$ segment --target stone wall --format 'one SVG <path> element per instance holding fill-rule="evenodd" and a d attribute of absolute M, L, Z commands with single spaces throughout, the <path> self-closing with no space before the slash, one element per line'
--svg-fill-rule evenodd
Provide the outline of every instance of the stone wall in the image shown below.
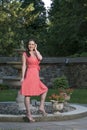
<path fill-rule="evenodd" d="M 78 88 L 82 87 L 87 88 L 87 64 L 69 64 L 65 66 L 61 65 L 57 65 L 58 64 L 54 65 L 42 65 L 40 74 L 43 78 L 44 76 L 44 81 L 47 85 L 51 87 L 52 86 L 52 82 L 55 77 L 64 75 L 67 76 L 67 77 L 69 81 L 70 86 L 73 87 L 80 87 Z"/>
<path fill-rule="evenodd" d="M 56 57 L 50 58 L 50 57 L 48 58 L 43 58 L 43 60 L 40 65 L 41 66 L 40 73 L 40 77 L 44 78 L 43 79 L 43 81 L 48 87 L 52 87 L 52 83 L 53 79 L 57 77 L 58 76 L 66 75 L 69 81 L 70 86 L 76 87 L 80 87 L 87 88 L 87 58 L 65 58 L 67 57 L 59 58 L 54 58 Z M 0 60 L 0 76 L 1 80 L 4 76 L 18 76 L 18 70 L 13 68 L 11 65 L 8 65 L 9 60 L 11 62 L 15 61 L 18 62 L 20 61 L 20 58 L 11 58 L 13 57 L 9 58 L 11 57 L 5 58 L 7 57 L 1 57 Z M 21 68 L 21 63 L 20 66 Z"/>

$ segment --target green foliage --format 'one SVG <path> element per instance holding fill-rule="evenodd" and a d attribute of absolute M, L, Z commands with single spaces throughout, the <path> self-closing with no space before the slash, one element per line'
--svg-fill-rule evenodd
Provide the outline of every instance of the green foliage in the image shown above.
<path fill-rule="evenodd" d="M 77 53 L 74 53 L 76 54 L 69 56 L 74 58 L 77 57 L 87 57 L 87 52 L 82 52 L 81 54 Z"/>
<path fill-rule="evenodd" d="M 84 1 L 72 0 L 60 0 L 62 1 L 56 0 L 52 0 L 52 4 L 51 8 L 49 12 L 49 18 L 51 23 L 50 25 L 49 32 L 49 36 L 47 40 L 47 41 L 49 45 L 50 51 L 50 55 L 55 56 L 65 56 L 72 55 L 76 53 L 80 53 L 85 52 L 87 51 L 87 18 L 87 1 L 83 0 Z"/>
<path fill-rule="evenodd" d="M 5 90 L 9 89 L 9 86 L 7 85 L 0 84 L 0 90 Z"/>
<path fill-rule="evenodd" d="M 0 55 L 10 55 L 14 54 L 14 48 L 19 48 L 21 40 L 24 40 L 25 43 L 29 38 L 29 37 L 34 36 L 39 39 L 40 39 L 40 34 L 42 37 L 42 34 L 40 33 L 44 27 L 46 17 L 45 13 L 46 13 L 44 8 L 41 7 L 44 7 L 43 2 L 41 5 L 40 1 L 35 4 L 34 1 L 29 2 L 29 4 L 26 4 L 28 5 L 24 7 L 22 6 L 23 2 L 14 0 L 15 1 L 8 1 L 10 2 L 3 1 L 2 5 L 0 5 Z"/>
<path fill-rule="evenodd" d="M 53 88 L 56 89 L 64 89 L 69 88 L 69 84 L 67 79 L 66 76 L 60 76 L 62 77 L 58 77 L 53 80 Z"/>
<path fill-rule="evenodd" d="M 30 36 L 26 38 L 29 39 L 29 37 L 32 38 L 34 38 L 36 41 L 38 45 L 39 51 L 40 51 L 42 55 L 46 55 L 47 49 L 46 42 L 47 32 L 46 17 L 46 10 L 44 6 L 44 4 L 42 0 L 37 0 L 39 1 L 35 0 L 24 0 L 23 4 L 22 5 L 23 9 L 24 8 L 30 4 L 31 3 L 33 3 L 34 7 L 34 11 L 32 11 L 32 15 L 33 13 L 34 15 L 38 13 L 38 15 L 36 19 L 32 22 L 30 26 L 27 26 L 27 31 L 29 35 Z"/>
<path fill-rule="evenodd" d="M 42 0 L 37 0 L 39 1 L 35 0 L 24 0 L 23 4 L 22 2 L 22 7 L 24 8 L 28 6 L 29 4 L 33 3 L 34 9 L 32 12 L 33 15 L 34 13 L 34 15 L 38 13 L 38 16 L 37 17 L 31 24 L 32 29 L 37 30 L 41 28 L 42 27 L 43 28 L 45 24 L 46 20 L 46 11 L 44 6 L 44 2 L 43 4 Z"/>
<path fill-rule="evenodd" d="M 69 102 L 76 103 L 87 104 L 87 89 L 78 89 L 74 89 L 73 94 L 72 92 L 71 98 Z M 9 90 L 11 89 L 7 90 L 1 90 L 0 93 L 0 101 L 15 101 L 17 96 L 18 90 L 14 89 L 15 90 Z M 58 94 L 57 93 L 59 92 L 54 89 L 49 89 L 47 96 L 46 101 L 50 101 L 49 96 L 53 94 L 54 93 Z M 36 100 L 40 101 L 40 97 L 38 100 L 38 97 L 32 97 L 32 99 L 36 99 Z M 81 87 L 83 88 L 85 86 Z"/>
<path fill-rule="evenodd" d="M 27 36 L 23 34 L 26 34 L 25 26 L 26 28 L 27 24 L 30 24 L 33 19 L 35 19 L 34 17 L 36 16 L 31 16 L 30 18 L 30 13 L 34 10 L 33 5 L 29 5 L 27 8 L 23 9 L 21 7 L 21 2 L 17 2 L 16 0 L 12 1 L 14 2 L 4 3 L 3 6 L 0 6 L 0 15 L 1 13 L 0 21 L 1 25 L 0 23 L 0 52 L 3 56 L 4 54 L 7 55 L 13 53 L 13 49 L 17 46 L 19 47 L 20 41 L 25 37 Z M 23 17 L 24 19 L 25 17 L 26 21 L 24 21 Z"/>
<path fill-rule="evenodd" d="M 16 97 L 17 97 L 18 90 L 0 90 L 0 101 L 3 101 L 1 102 L 6 101 L 16 101 Z"/>
<path fill-rule="evenodd" d="M 71 97 L 70 102 L 72 103 L 76 103 L 87 104 L 87 89 L 75 89 L 72 94 Z M 82 86 L 82 88 L 83 88 L 83 87 Z"/>
<path fill-rule="evenodd" d="M 87 57 L 87 52 L 84 52 L 80 54 L 80 57 Z"/>
<path fill-rule="evenodd" d="M 39 49 L 44 56 L 71 56 L 75 57 L 80 56 L 85 56 L 87 55 L 82 53 L 87 52 L 87 1 L 85 0 L 81 1 L 75 0 L 52 0 L 52 4 L 50 9 L 48 11 L 49 15 L 47 16 L 46 17 L 46 12 L 43 1 L 41 0 L 23 0 L 15 1 L 17 0 L 10 1 L 4 0 L 0 2 L 0 55 L 6 55 L 10 56 L 14 55 L 14 48 L 19 48 L 20 46 L 21 40 L 23 40 L 25 44 L 26 42 L 29 38 L 33 38 L 37 41 Z"/>
<path fill-rule="evenodd" d="M 80 54 L 76 53 L 73 55 L 71 55 L 69 56 L 73 58 L 80 57 Z"/>

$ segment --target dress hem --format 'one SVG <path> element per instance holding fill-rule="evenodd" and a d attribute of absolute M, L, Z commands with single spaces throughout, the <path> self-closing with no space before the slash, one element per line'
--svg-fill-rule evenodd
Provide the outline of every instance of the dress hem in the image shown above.
<path fill-rule="evenodd" d="M 21 95 L 26 96 L 39 96 L 44 93 L 48 91 L 48 89 L 39 94 L 33 94 L 35 95 L 31 94 L 33 95 L 25 94 L 24 94 L 20 92 Z"/>

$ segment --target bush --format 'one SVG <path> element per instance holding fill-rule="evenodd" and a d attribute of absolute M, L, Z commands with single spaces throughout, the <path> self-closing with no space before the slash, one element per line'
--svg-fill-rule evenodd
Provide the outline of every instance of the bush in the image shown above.
<path fill-rule="evenodd" d="M 10 88 L 6 85 L 2 84 L 0 84 L 0 90 L 6 90 Z"/>
<path fill-rule="evenodd" d="M 87 57 L 87 52 L 82 52 L 81 54 L 77 53 L 74 54 L 68 57 L 74 58 L 79 57 Z"/>
<path fill-rule="evenodd" d="M 80 54 L 80 57 L 87 57 L 87 52 L 84 52 Z"/>
<path fill-rule="evenodd" d="M 58 77 L 53 80 L 53 88 L 56 89 L 64 89 L 69 88 L 68 78 L 67 80 L 66 76 L 60 76 L 62 77 Z"/>
<path fill-rule="evenodd" d="M 69 57 L 73 58 L 80 57 L 80 54 L 76 53 L 70 56 Z"/>

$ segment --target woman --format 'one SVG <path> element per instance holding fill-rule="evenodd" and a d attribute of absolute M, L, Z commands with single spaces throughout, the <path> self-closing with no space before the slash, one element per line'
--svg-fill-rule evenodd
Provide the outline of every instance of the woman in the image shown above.
<path fill-rule="evenodd" d="M 42 55 L 40 53 L 37 49 L 37 45 L 34 40 L 29 40 L 29 43 L 28 41 L 26 52 L 23 53 L 22 60 L 22 72 L 21 87 L 21 94 L 25 96 L 24 101 L 26 109 L 27 114 L 27 118 L 28 118 L 30 122 L 34 122 L 35 121 L 32 116 L 30 110 L 30 97 L 32 96 L 36 96 L 41 95 L 41 100 L 39 108 L 39 111 L 42 112 L 43 116 L 45 116 L 48 114 L 45 111 L 44 104 L 48 89 L 44 84 L 40 81 L 39 72 L 40 69 L 39 64 L 42 59 Z"/>

